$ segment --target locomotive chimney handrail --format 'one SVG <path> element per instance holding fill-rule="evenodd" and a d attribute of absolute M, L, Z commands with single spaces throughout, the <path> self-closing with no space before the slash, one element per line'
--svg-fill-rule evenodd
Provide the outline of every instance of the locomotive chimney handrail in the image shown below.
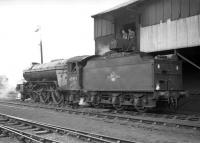
<path fill-rule="evenodd" d="M 193 62 L 182 55 L 180 53 L 176 52 L 176 53 L 179 57 L 187 62 L 195 67 L 200 70 L 200 66 L 199 66 Z"/>

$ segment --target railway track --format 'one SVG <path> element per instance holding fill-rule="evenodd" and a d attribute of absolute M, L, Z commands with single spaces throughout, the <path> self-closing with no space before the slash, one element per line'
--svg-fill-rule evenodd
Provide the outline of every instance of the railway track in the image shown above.
<path fill-rule="evenodd" d="M 200 116 L 194 115 L 193 116 L 189 115 L 177 115 L 163 114 L 149 113 L 145 113 L 131 112 L 127 111 L 120 113 L 120 114 L 115 111 L 116 112 L 92 112 L 69 109 L 58 107 L 46 106 L 42 105 L 40 106 L 36 105 L 24 104 L 13 102 L 4 102 L 0 101 L 1 104 L 9 104 L 23 106 L 38 108 L 42 108 L 47 109 L 54 110 L 62 112 L 66 112 L 69 114 L 75 114 L 87 116 L 95 118 L 99 118 L 114 121 L 123 121 L 123 124 L 130 123 L 137 123 L 135 122 L 141 123 L 148 124 L 165 126 L 170 127 L 183 128 L 196 130 L 200 131 Z"/>
<path fill-rule="evenodd" d="M 43 143 L 58 143 L 58 142 L 53 140 L 44 138 L 40 136 L 30 133 L 25 132 L 18 129 L 17 129 L 10 127 L 2 125 L 0 125 L 0 129 L 1 133 L 0 136 L 2 137 L 6 137 L 10 136 L 14 137 L 22 142 L 28 142 Z"/>
<path fill-rule="evenodd" d="M 25 119 L 12 116 L 0 113 L 0 129 L 1 137 L 13 136 L 22 141 L 25 143 L 35 142 L 38 143 L 59 143 L 62 141 L 53 140 L 43 136 L 54 134 L 56 134 L 58 139 L 60 135 L 61 136 L 66 136 L 71 138 L 75 138 L 79 140 L 81 140 L 81 142 L 85 142 L 106 143 L 138 143 L 140 142 L 125 140 L 121 139 L 103 135 L 85 132 L 68 128 L 64 128 L 59 126 L 55 126 L 51 124 L 48 124 Z M 66 141 L 66 140 L 61 142 L 69 142 L 68 140 Z"/>

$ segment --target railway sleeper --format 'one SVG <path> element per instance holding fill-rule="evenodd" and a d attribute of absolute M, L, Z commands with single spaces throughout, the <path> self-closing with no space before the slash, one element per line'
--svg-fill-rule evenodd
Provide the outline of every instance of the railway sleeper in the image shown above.
<path fill-rule="evenodd" d="M 43 130 L 35 132 L 36 135 L 40 135 L 47 134 L 51 133 L 50 130 Z"/>
<path fill-rule="evenodd" d="M 33 129 L 33 126 L 27 125 L 29 126 L 20 127 L 20 130 L 24 130 Z"/>
<path fill-rule="evenodd" d="M 14 126 L 18 126 L 19 127 L 24 126 L 26 125 L 19 123 L 21 122 L 15 122 L 11 121 L 13 122 L 6 122 L 7 125 Z"/>
<path fill-rule="evenodd" d="M 31 129 L 31 131 L 43 131 L 45 129 L 38 127 Z"/>
<path fill-rule="evenodd" d="M 26 127 L 28 125 L 24 123 L 18 123 L 20 124 L 15 124 L 14 126 L 19 128 L 24 127 Z"/>

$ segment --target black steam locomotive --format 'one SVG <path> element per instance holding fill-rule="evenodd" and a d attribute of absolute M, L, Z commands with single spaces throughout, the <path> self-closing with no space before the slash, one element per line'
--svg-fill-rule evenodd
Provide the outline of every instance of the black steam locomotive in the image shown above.
<path fill-rule="evenodd" d="M 64 60 L 56 60 L 43 64 L 34 64 L 28 69 L 23 72 L 23 75 L 26 82 L 18 86 L 18 88 L 21 93 L 21 99 L 24 100 L 30 98 L 34 101 L 48 104 L 50 103 L 60 105 L 76 105 L 82 102 L 95 107 L 98 106 L 111 106 L 117 109 L 122 109 L 125 107 L 133 107 L 139 111 L 143 111 L 164 105 L 163 103 L 165 103 L 171 107 L 176 108 L 179 100 L 185 93 L 182 87 L 182 64 L 175 55 L 161 56 L 153 57 L 141 52 L 113 52 L 100 56 L 79 56 Z"/>

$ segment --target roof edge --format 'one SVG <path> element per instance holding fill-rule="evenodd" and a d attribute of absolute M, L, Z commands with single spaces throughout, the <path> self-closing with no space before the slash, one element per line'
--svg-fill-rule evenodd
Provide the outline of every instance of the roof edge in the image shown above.
<path fill-rule="evenodd" d="M 136 3 L 140 1 L 145 1 L 143 0 L 130 0 L 121 4 L 119 4 L 111 8 L 96 14 L 95 14 L 90 17 L 94 18 L 101 15 L 111 12 L 112 12 L 119 9 L 126 7 L 132 4 Z"/>

